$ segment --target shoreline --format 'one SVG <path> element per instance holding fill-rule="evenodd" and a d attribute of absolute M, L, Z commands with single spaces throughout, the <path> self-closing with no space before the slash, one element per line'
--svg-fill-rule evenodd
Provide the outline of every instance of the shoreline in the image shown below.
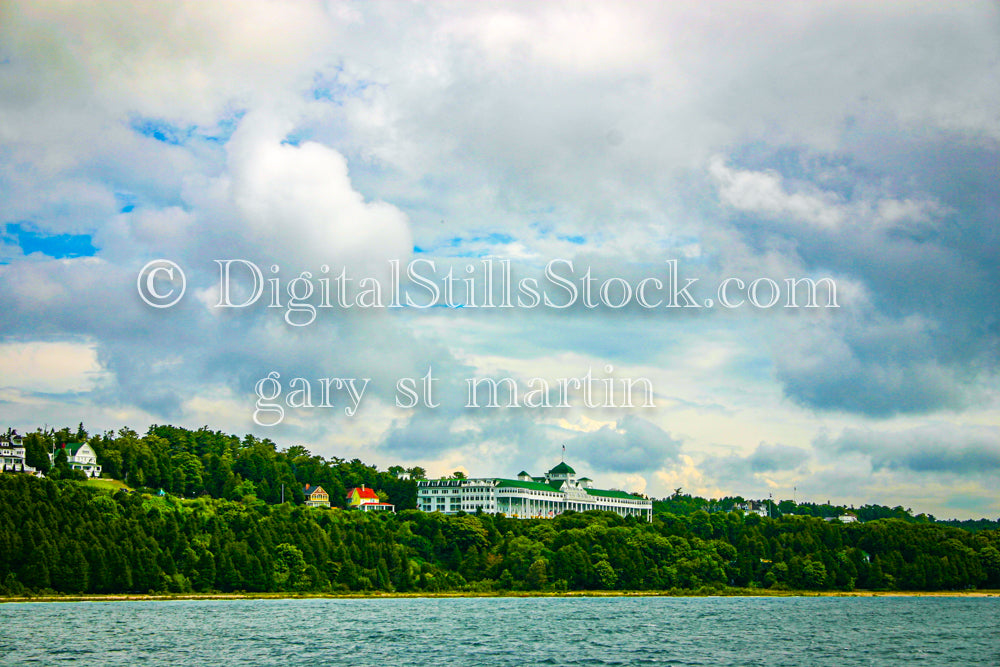
<path fill-rule="evenodd" d="M 798 590 L 778 591 L 747 589 L 732 589 L 731 591 L 678 593 L 669 591 L 596 591 L 554 592 L 539 591 L 404 593 L 375 592 L 365 593 L 356 592 L 346 593 L 289 593 L 285 592 L 265 593 L 114 594 L 50 595 L 0 597 L 0 603 L 56 602 L 176 601 L 211 600 L 283 600 L 306 599 L 407 599 L 486 598 L 540 598 L 639 597 L 701 598 L 708 597 L 752 597 L 757 598 L 780 597 L 954 597 L 987 598 L 1000 597 L 1000 590 L 938 591 L 802 591 Z"/>

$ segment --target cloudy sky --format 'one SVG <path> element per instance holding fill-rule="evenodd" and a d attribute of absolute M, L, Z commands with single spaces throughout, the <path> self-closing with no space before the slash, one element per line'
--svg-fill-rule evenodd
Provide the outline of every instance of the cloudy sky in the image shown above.
<path fill-rule="evenodd" d="M 474 475 L 546 470 L 561 456 L 600 484 L 665 496 L 677 488 L 711 497 L 728 494 L 861 504 L 876 502 L 960 518 L 1000 515 L 1000 347 L 1000 183 L 1000 13 L 995 3 L 221 3 L 2 3 L 0 11 L 0 415 L 19 431 L 84 422 L 91 431 L 163 423 L 269 436 L 280 445 L 305 444 L 318 453 Z M 609 298 L 647 276 L 666 281 L 671 259 L 701 305 L 724 279 L 828 278 L 836 283 L 838 308 L 733 308 L 551 307 L 321 308 L 310 326 L 289 325 L 286 308 L 268 308 L 269 291 L 247 308 L 220 308 L 219 259 L 246 259 L 285 288 L 297 275 L 370 277 L 386 286 L 392 260 L 475 278 L 484 258 L 509 260 L 515 278 L 539 278 L 552 259 L 610 284 Z M 590 369 L 596 378 L 648 378 L 656 407 L 465 408 L 466 378 L 579 378 Z M 333 408 L 289 408 L 275 427 L 254 424 L 255 383 L 278 372 L 285 400 L 294 377 L 370 379 L 355 415 L 344 391 L 332 393 Z M 187 277 L 185 296 L 172 308 L 150 308 L 136 290 L 140 269 L 158 257 L 175 261 Z M 419 378 L 433 371 L 436 407 L 397 408 L 397 379 Z M 234 282 L 234 304 L 252 292 L 247 272 Z"/>

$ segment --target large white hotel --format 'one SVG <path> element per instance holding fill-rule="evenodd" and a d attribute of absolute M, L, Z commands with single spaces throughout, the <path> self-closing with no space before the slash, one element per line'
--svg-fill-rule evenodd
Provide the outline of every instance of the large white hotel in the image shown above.
<path fill-rule="evenodd" d="M 652 520 L 652 500 L 616 490 L 605 490 L 592 488 L 590 479 L 585 477 L 577 479 L 574 469 L 562 461 L 542 477 L 533 477 L 523 470 L 516 479 L 490 478 L 417 480 L 417 509 L 429 512 L 437 511 L 447 514 L 455 514 L 459 512 L 473 513 L 480 509 L 487 513 L 499 513 L 518 518 L 553 518 L 566 511 L 605 510 L 624 516 L 638 516 L 648 521 Z"/>

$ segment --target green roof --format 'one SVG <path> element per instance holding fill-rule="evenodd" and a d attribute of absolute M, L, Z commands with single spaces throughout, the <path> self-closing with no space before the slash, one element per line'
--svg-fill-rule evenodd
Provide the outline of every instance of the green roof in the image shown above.
<path fill-rule="evenodd" d="M 557 474 L 575 474 L 575 470 L 564 462 L 562 462 L 549 471 L 548 475 Z"/>
<path fill-rule="evenodd" d="M 584 489 L 588 495 L 603 497 L 607 497 L 627 499 L 640 499 L 638 497 L 623 491 L 611 490 L 593 489 L 587 488 L 589 489 Z"/>
<path fill-rule="evenodd" d="M 67 456 L 76 456 L 79 450 L 82 446 L 86 444 L 85 442 L 66 442 L 65 445 Z M 60 450 L 62 443 L 56 443 L 56 451 Z"/>
<path fill-rule="evenodd" d="M 519 488 L 543 491 L 551 492 L 555 491 L 551 486 L 545 483 L 537 482 L 531 482 L 519 480 L 497 479 L 497 488 Z"/>
<path fill-rule="evenodd" d="M 519 477 L 524 476 L 531 477 L 531 475 L 525 471 L 523 470 L 516 475 Z"/>

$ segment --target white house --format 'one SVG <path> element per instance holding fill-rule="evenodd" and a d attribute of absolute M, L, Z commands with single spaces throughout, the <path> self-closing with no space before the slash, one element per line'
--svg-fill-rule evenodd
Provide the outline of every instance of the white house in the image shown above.
<path fill-rule="evenodd" d="M 26 451 L 23 443 L 23 439 L 15 431 L 11 431 L 9 438 L 7 435 L 0 435 L 0 472 L 25 472 L 35 474 L 39 474 L 35 468 L 25 463 Z"/>
<path fill-rule="evenodd" d="M 543 476 L 533 477 L 523 470 L 516 479 L 490 478 L 419 480 L 417 504 L 419 510 L 454 514 L 460 511 L 471 513 L 480 510 L 491 513 L 502 513 L 515 518 L 553 518 L 566 511 L 602 510 L 615 512 L 623 516 L 639 516 L 648 521 L 652 521 L 652 502 L 648 499 L 617 490 L 605 490 L 592 488 L 590 479 L 585 477 L 577 479 L 575 470 L 563 461 Z"/>
<path fill-rule="evenodd" d="M 743 503 L 734 505 L 733 509 L 742 511 L 746 514 L 756 514 L 762 517 L 766 517 L 770 516 L 770 504 L 764 501 L 755 501 L 751 500 Z"/>
<path fill-rule="evenodd" d="M 82 443 L 64 443 L 57 446 L 56 451 L 50 454 L 50 458 L 54 463 L 57 452 L 60 448 L 65 450 L 69 466 L 72 470 L 81 470 L 89 477 L 95 478 L 100 476 L 101 472 L 101 467 L 97 462 L 96 454 L 89 444 L 81 442 Z"/>

